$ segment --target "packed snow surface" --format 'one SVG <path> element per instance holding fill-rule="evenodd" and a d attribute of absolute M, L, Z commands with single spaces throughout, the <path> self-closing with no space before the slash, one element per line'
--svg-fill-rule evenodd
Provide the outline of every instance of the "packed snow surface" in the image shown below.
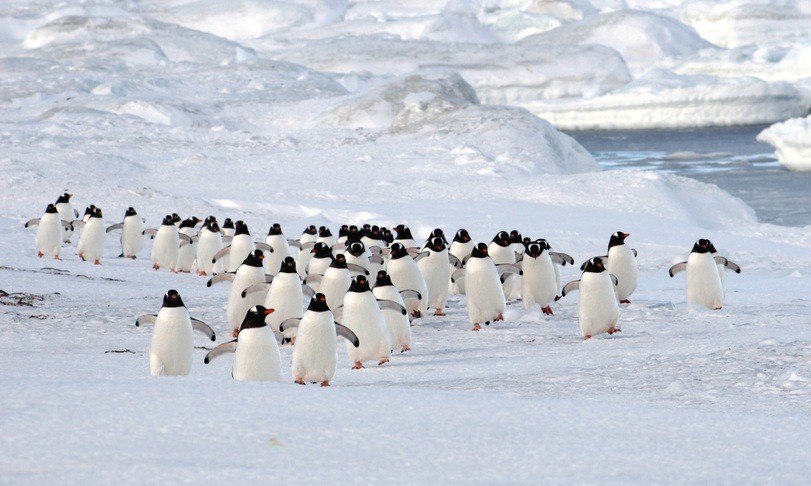
<path fill-rule="evenodd" d="M 808 114 L 808 76 L 808 8 L 805 2 L 471 2 L 215 1 L 18 1 L 0 5 L 0 343 L 0 481 L 12 483 L 322 482 L 339 483 L 738 482 L 803 483 L 811 473 L 806 456 L 811 444 L 811 228 L 760 224 L 749 206 L 714 186 L 671 174 L 629 170 L 601 171 L 591 155 L 558 127 L 693 126 L 779 121 Z M 449 236 L 465 226 L 476 241 L 488 242 L 498 231 L 516 229 L 575 257 L 577 265 L 562 267 L 563 282 L 578 279 L 581 261 L 605 253 L 609 235 L 621 229 L 639 253 L 639 287 L 620 311 L 621 333 L 584 341 L 577 328 L 578 293 L 553 303 L 554 316 L 511 302 L 503 320 L 471 333 L 464 297 L 452 296 L 445 316 L 414 320 L 412 351 L 395 355 L 387 365 L 354 371 L 342 345 L 331 388 L 293 385 L 289 369 L 292 347 L 281 347 L 285 383 L 242 383 L 231 380 L 229 355 L 204 366 L 205 348 L 227 341 L 226 284 L 206 288 L 204 277 L 151 270 L 149 241 L 135 260 L 119 259 L 118 232 L 108 234 L 100 267 L 79 260 L 74 242 L 63 249 L 61 261 L 36 258 L 35 229 L 22 227 L 66 190 L 79 210 L 92 203 L 102 208 L 107 225 L 119 222 L 130 205 L 154 228 L 166 214 L 243 219 L 259 241 L 274 221 L 293 239 L 308 225 L 408 224 L 420 243 L 438 226 Z M 148 350 L 152 328 L 133 326 L 137 316 L 158 311 L 163 294 L 174 287 L 192 313 L 217 331 L 216 344 L 197 334 L 191 375 L 171 378 L 149 377 Z M 697 238 L 708 238 L 744 271 L 726 276 L 726 303 L 719 312 L 686 305 L 684 275 L 668 278 L 667 268 L 685 259 Z M 761 25 L 735 36 L 738 26 Z M 776 77 L 759 76 L 772 66 Z"/>

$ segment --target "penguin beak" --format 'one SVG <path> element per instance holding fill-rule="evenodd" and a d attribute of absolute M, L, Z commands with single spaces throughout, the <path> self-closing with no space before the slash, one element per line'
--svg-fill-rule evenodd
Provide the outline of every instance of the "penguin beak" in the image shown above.
<path fill-rule="evenodd" d="M 271 309 L 266 309 L 262 314 L 266 316 L 269 315 L 275 312 L 275 309 Z"/>
<path fill-rule="evenodd" d="M 627 238 L 630 237 L 630 234 L 626 233 L 623 233 L 623 238 Z"/>
<path fill-rule="evenodd" d="M 316 251 L 317 250 L 313 249 L 312 248 L 311 253 L 315 254 L 313 253 L 316 253 Z"/>

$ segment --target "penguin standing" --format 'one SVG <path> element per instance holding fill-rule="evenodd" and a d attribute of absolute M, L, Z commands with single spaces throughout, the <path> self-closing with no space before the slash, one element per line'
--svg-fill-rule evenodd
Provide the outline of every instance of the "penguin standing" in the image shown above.
<path fill-rule="evenodd" d="M 268 323 L 272 330 L 281 332 L 280 323 L 288 319 L 302 317 L 304 297 L 301 280 L 296 270 L 296 266 L 294 258 L 290 256 L 285 258 L 269 286 L 264 302 L 264 307 L 276 309 L 276 312 L 268 317 Z M 296 339 L 297 331 L 294 327 L 283 332 L 284 337 L 292 342 Z"/>
<path fill-rule="evenodd" d="M 344 337 L 356 349 L 359 345 L 358 337 L 348 328 L 333 321 L 334 317 L 326 302 L 326 297 L 318 292 L 312 299 L 307 310 L 300 320 L 294 319 L 282 322 L 283 333 L 296 329 L 297 340 L 292 355 L 292 374 L 295 382 L 303 385 L 308 382 L 315 383 L 321 383 L 322 387 L 329 386 L 335 372 L 337 364 L 337 353 L 336 334 Z"/>
<path fill-rule="evenodd" d="M 234 223 L 231 218 L 225 218 L 223 222 L 222 229 L 222 233 L 224 237 L 231 238 L 236 234 L 236 228 Z"/>
<path fill-rule="evenodd" d="M 352 278 L 348 268 L 345 256 L 339 252 L 335 257 L 331 264 L 326 270 L 320 281 L 319 288 L 319 292 L 326 296 L 327 305 L 332 309 L 336 309 L 342 305 L 344 297 L 352 282 Z"/>
<path fill-rule="evenodd" d="M 448 251 L 444 239 L 440 236 L 435 236 L 428 241 L 424 250 L 414 259 L 425 281 L 427 290 L 426 307 L 435 309 L 434 316 L 441 316 L 445 315 L 443 311 L 446 305 L 448 293 L 448 285 L 451 274 Z"/>
<path fill-rule="evenodd" d="M 466 229 L 462 228 L 457 231 L 451 244 L 449 250 L 449 255 L 453 255 L 458 262 L 464 262 L 470 255 L 475 245 Z M 464 283 L 464 279 L 461 279 L 456 282 L 449 282 L 449 294 L 454 295 L 458 294 L 465 295 Z M 459 267 L 450 263 L 453 268 L 452 272 L 456 271 Z"/>
<path fill-rule="evenodd" d="M 179 244 L 177 262 L 175 266 L 175 271 L 186 273 L 191 272 L 196 260 L 196 250 L 198 238 L 195 227 L 200 222 L 199 218 L 192 216 L 182 221 L 179 226 L 178 233 L 180 239 Z"/>
<path fill-rule="evenodd" d="M 219 274 L 208 281 L 207 286 L 210 286 L 221 281 L 231 281 L 232 283 L 226 307 L 227 320 L 235 338 L 239 332 L 239 327 L 243 320 L 246 312 L 252 307 L 263 304 L 265 297 L 265 292 L 256 292 L 246 293 L 245 297 L 242 296 L 243 292 L 251 286 L 256 284 L 265 283 L 266 279 L 262 261 L 264 257 L 262 250 L 253 250 L 244 260 L 234 273 Z"/>
<path fill-rule="evenodd" d="M 481 323 L 489 324 L 490 321 L 503 321 L 503 314 L 506 310 L 506 302 L 500 279 L 499 270 L 489 255 L 488 245 L 479 242 L 474 248 L 463 270 L 457 271 L 455 275 L 462 274 L 464 278 L 468 312 L 474 331 L 479 331 Z M 514 266 L 507 264 L 514 269 Z"/>
<path fill-rule="evenodd" d="M 324 244 L 330 248 L 337 243 L 335 236 L 331 233 L 330 229 L 324 226 L 320 226 L 318 232 L 318 237 L 316 241 Z"/>
<path fill-rule="evenodd" d="M 102 210 L 96 207 L 86 222 L 76 221 L 73 225 L 85 226 L 78 241 L 77 250 L 78 254 L 82 260 L 89 261 L 93 261 L 95 265 L 100 265 L 100 259 L 102 258 L 106 233 L 102 218 Z"/>
<path fill-rule="evenodd" d="M 212 261 L 214 256 L 223 248 L 223 242 L 221 232 L 218 224 L 216 220 L 209 220 L 200 230 L 198 234 L 198 240 L 196 246 L 196 254 L 197 270 L 199 275 L 203 276 L 220 272 L 221 267 L 219 262 L 215 263 Z"/>
<path fill-rule="evenodd" d="M 318 238 L 317 228 L 312 224 L 305 229 L 300 237 L 298 246 L 299 250 L 296 256 L 296 265 L 300 275 L 304 278 L 307 274 L 308 265 L 314 253 L 311 251 Z"/>
<path fill-rule="evenodd" d="M 535 304 L 540 305 L 544 314 L 549 315 L 553 314 L 550 304 L 554 301 L 558 294 L 558 285 L 553 261 L 549 253 L 550 247 L 545 240 L 528 243 L 522 259 L 521 268 L 523 273 L 521 279 L 521 294 L 525 309 L 529 309 Z"/>
<path fill-rule="evenodd" d="M 502 231 L 496 235 L 488 246 L 488 253 L 490 257 L 496 265 L 505 264 L 516 264 L 516 259 L 509 233 Z M 516 283 L 516 277 L 512 275 L 508 275 L 504 277 L 502 288 L 506 299 L 511 295 L 513 287 Z"/>
<path fill-rule="evenodd" d="M 265 257 L 264 261 L 266 274 L 275 276 L 279 271 L 287 257 L 293 256 L 292 255 L 287 239 L 283 233 L 280 223 L 274 223 L 270 228 L 266 240 L 266 244 L 274 251 Z"/>
<path fill-rule="evenodd" d="M 167 268 L 174 272 L 177 262 L 179 250 L 180 238 L 178 230 L 171 215 L 166 215 L 157 231 L 151 230 L 146 230 L 145 233 L 150 234 L 154 232 L 154 241 L 151 253 L 153 264 L 153 269 Z"/>
<path fill-rule="evenodd" d="M 563 289 L 562 296 L 579 289 L 580 295 L 578 305 L 579 324 L 583 337 L 587 340 L 596 335 L 604 333 L 613 334 L 621 331 L 616 326 L 619 313 L 619 308 L 615 288 L 618 282 L 616 277 L 608 272 L 601 257 L 594 257 L 585 264 L 580 280 L 567 283 Z"/>
<path fill-rule="evenodd" d="M 309 261 L 306 273 L 308 276 L 313 275 L 324 275 L 334 259 L 331 251 L 328 245 L 322 242 L 317 242 L 311 250 L 312 257 Z M 316 290 L 318 288 L 312 287 Z"/>
<path fill-rule="evenodd" d="M 220 345 L 210 351 L 203 360 L 206 365 L 219 355 L 230 352 L 235 352 L 232 374 L 233 379 L 240 381 L 271 381 L 282 382 L 281 363 L 281 354 L 275 336 L 266 323 L 266 317 L 274 312 L 274 309 L 267 309 L 263 306 L 257 305 L 248 309 L 241 323 L 238 335 L 235 340 Z"/>
<path fill-rule="evenodd" d="M 112 231 L 120 229 L 122 231 L 120 239 L 122 250 L 120 257 L 135 259 L 143 247 L 144 243 L 143 233 L 144 229 L 143 224 L 143 220 L 137 213 L 133 207 L 129 207 L 126 212 L 122 223 L 117 223 L 108 227 L 105 231 L 108 233 Z"/>
<path fill-rule="evenodd" d="M 668 270 L 671 277 L 682 271 L 686 271 L 686 290 L 688 303 L 699 304 L 714 310 L 718 310 L 722 308 L 724 301 L 724 289 L 718 269 L 719 264 L 726 266 L 732 262 L 720 256 L 713 257 L 711 250 L 712 244 L 708 239 L 699 239 L 694 245 L 687 261 L 675 264 Z M 737 270 L 740 274 L 740 267 L 732 263 Z"/>
<path fill-rule="evenodd" d="M 189 375 L 192 363 L 192 356 L 194 345 L 192 331 L 196 330 L 205 333 L 213 342 L 216 338 L 214 332 L 208 325 L 201 321 L 191 318 L 177 290 L 168 290 L 163 299 L 163 304 L 157 315 L 141 315 L 136 322 L 136 327 L 146 323 L 154 323 L 149 352 L 150 371 L 152 376 Z"/>
<path fill-rule="evenodd" d="M 227 253 L 229 260 L 227 270 L 229 272 L 235 272 L 249 254 L 254 251 L 257 247 L 249 231 L 247 224 L 240 220 L 235 223 L 235 233 L 231 241 L 230 246 L 225 247 L 218 255 L 222 256 Z"/>
<path fill-rule="evenodd" d="M 24 226 L 27 228 L 33 225 L 38 225 L 37 232 L 35 238 L 35 244 L 37 248 L 39 257 L 46 255 L 52 256 L 57 260 L 61 259 L 61 245 L 64 240 L 64 228 L 63 223 L 57 210 L 53 204 L 49 204 L 41 218 L 29 220 Z"/>
<path fill-rule="evenodd" d="M 360 341 L 360 345 L 356 347 L 351 343 L 346 344 L 349 356 L 354 362 L 353 370 L 363 368 L 363 361 L 378 360 L 379 365 L 389 362 L 389 358 L 391 350 L 391 338 L 379 305 L 368 284 L 367 278 L 360 274 L 353 281 L 344 299 L 342 313 L 342 323 L 354 333 Z"/>
<path fill-rule="evenodd" d="M 393 242 L 398 243 L 404 246 L 407 251 L 417 251 L 418 247 L 416 242 L 412 235 L 411 231 L 409 227 L 401 224 L 394 228 L 397 234 L 397 235 Z"/>
<path fill-rule="evenodd" d="M 409 316 L 414 318 L 418 318 L 424 315 L 427 311 L 427 302 L 428 290 L 426 282 L 417 264 L 407 251 L 407 247 L 400 243 L 393 243 L 390 249 L 391 251 L 390 259 L 387 266 L 387 271 L 394 285 L 399 289 L 404 290 L 408 289 L 417 291 L 422 297 L 422 299 L 406 299 L 406 306 Z"/>
<path fill-rule="evenodd" d="M 612 234 L 609 242 L 606 266 L 607 271 L 617 277 L 618 281 L 618 285 L 616 286 L 617 298 L 621 303 L 630 303 L 628 298 L 635 290 L 637 286 L 638 274 L 638 269 L 636 259 L 637 253 L 635 249 L 631 248 L 625 243 L 625 239 L 631 235 L 619 231 Z"/>
<path fill-rule="evenodd" d="M 379 256 L 373 256 L 361 241 L 353 241 L 348 243 L 345 254 L 347 265 L 354 265 L 364 269 L 367 275 L 371 274 L 372 270 L 372 259 L 382 264 L 384 260 Z"/>
<path fill-rule="evenodd" d="M 68 193 L 64 193 L 59 196 L 55 204 L 55 207 L 61 220 L 65 222 L 63 226 L 65 229 L 63 235 L 63 243 L 69 243 L 73 233 L 73 228 L 68 224 L 80 215 L 78 213 L 73 207 L 70 201 L 73 195 Z"/>
<path fill-rule="evenodd" d="M 403 314 L 398 308 L 385 308 L 380 310 L 383 315 L 390 335 L 392 351 L 399 348 L 401 352 L 411 351 L 410 347 L 412 340 L 411 331 L 411 327 L 408 316 Z M 393 284 L 386 271 L 378 271 L 376 278 L 376 282 L 373 291 L 374 296 L 380 301 L 392 301 L 404 308 L 405 304 L 400 292 Z"/>

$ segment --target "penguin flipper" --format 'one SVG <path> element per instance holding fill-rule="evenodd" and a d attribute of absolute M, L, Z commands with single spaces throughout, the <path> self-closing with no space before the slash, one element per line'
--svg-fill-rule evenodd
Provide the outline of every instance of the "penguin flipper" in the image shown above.
<path fill-rule="evenodd" d="M 60 220 L 64 231 L 73 231 L 73 227 L 71 223 L 68 221 L 64 220 Z"/>
<path fill-rule="evenodd" d="M 406 289 L 401 291 L 400 290 L 400 294 L 403 299 L 413 299 L 422 300 L 422 296 L 418 291 L 411 289 Z"/>
<path fill-rule="evenodd" d="M 320 283 L 323 277 L 323 275 L 319 274 L 310 274 L 312 275 L 308 275 L 304 280 L 304 284 L 308 285 L 312 283 Z"/>
<path fill-rule="evenodd" d="M 372 255 L 376 255 L 378 256 L 383 254 L 383 251 L 381 247 L 376 245 L 372 245 L 368 249 Z"/>
<path fill-rule="evenodd" d="M 113 231 L 118 230 L 123 228 L 123 223 L 117 223 L 110 226 L 106 229 L 106 233 L 109 233 Z"/>
<path fill-rule="evenodd" d="M 360 275 L 364 275 L 368 276 L 369 275 L 369 271 L 363 267 L 359 265 L 352 263 L 347 263 L 347 267 L 351 273 L 355 274 L 355 276 Z"/>
<path fill-rule="evenodd" d="M 224 247 L 217 252 L 215 254 L 212 259 L 212 263 L 216 263 L 219 259 L 226 255 L 230 253 L 231 247 L 230 245 Z"/>
<path fill-rule="evenodd" d="M 336 330 L 336 334 L 346 339 L 353 344 L 354 347 L 359 347 L 359 340 L 355 333 L 347 327 L 339 323 L 335 322 Z"/>
<path fill-rule="evenodd" d="M 74 217 L 78 218 L 80 215 L 79 211 L 77 209 L 73 208 Z"/>
<path fill-rule="evenodd" d="M 180 246 L 183 246 L 183 241 L 187 244 L 189 244 L 193 242 L 192 237 L 183 233 L 178 233 L 178 235 L 180 242 Z"/>
<path fill-rule="evenodd" d="M 280 323 L 279 326 L 280 331 L 283 332 L 289 329 L 297 328 L 301 322 L 301 318 L 288 318 Z"/>
<path fill-rule="evenodd" d="M 407 311 L 405 307 L 394 301 L 388 300 L 377 299 L 378 306 L 382 310 L 387 309 L 396 310 L 402 313 L 402 315 L 407 315 Z"/>
<path fill-rule="evenodd" d="M 272 247 L 266 243 L 260 242 L 256 242 L 255 244 L 256 248 L 268 253 L 273 253 L 273 250 L 274 251 Z"/>
<path fill-rule="evenodd" d="M 229 245 L 232 241 L 233 237 L 228 235 L 223 235 L 221 238 L 224 244 Z"/>
<path fill-rule="evenodd" d="M 419 247 L 410 247 L 406 248 L 407 253 L 413 258 L 414 258 L 419 255 L 421 251 Z"/>
<path fill-rule="evenodd" d="M 674 276 L 678 273 L 686 270 L 687 264 L 687 262 L 681 262 L 674 265 L 669 269 L 669 273 L 670 277 Z"/>
<path fill-rule="evenodd" d="M 204 359 L 204 363 L 207 364 L 211 362 L 215 358 L 223 354 L 227 353 L 231 353 L 236 351 L 237 343 L 237 339 L 221 344 L 216 347 L 207 353 Z"/>
<path fill-rule="evenodd" d="M 736 273 L 740 274 L 741 273 L 741 269 L 739 265 L 734 262 L 727 260 L 727 261 L 724 267 L 735 272 Z"/>
<path fill-rule="evenodd" d="M 30 220 L 25 223 L 24 227 L 27 228 L 34 225 L 38 225 L 40 223 L 41 219 L 42 218 L 35 218 Z"/>
<path fill-rule="evenodd" d="M 459 270 L 454 271 L 452 275 L 451 276 L 451 282 L 455 283 L 458 279 L 464 278 L 465 273 L 465 269 L 463 268 L 457 269 Z"/>
<path fill-rule="evenodd" d="M 515 274 L 522 275 L 523 271 L 514 264 L 510 264 L 506 263 L 504 264 L 500 264 L 496 265 L 497 270 L 499 275 L 501 276 L 505 274 Z"/>
<path fill-rule="evenodd" d="M 413 257 L 415 262 L 417 262 L 431 255 L 429 251 L 422 251 L 415 256 Z"/>
<path fill-rule="evenodd" d="M 574 261 L 573 257 L 565 253 L 557 252 L 549 252 L 550 258 L 552 259 L 553 263 L 557 263 L 564 267 L 567 264 L 573 265 Z"/>
<path fill-rule="evenodd" d="M 315 295 L 315 291 L 310 286 L 306 284 L 302 284 L 302 291 L 305 296 L 309 299 L 310 299 Z"/>
<path fill-rule="evenodd" d="M 563 287 L 561 294 L 564 297 L 569 293 L 576 290 L 579 290 L 580 280 L 576 280 L 568 283 Z"/>
<path fill-rule="evenodd" d="M 635 258 L 637 257 L 638 253 L 636 249 L 635 248 L 631 248 L 631 250 Z"/>
<path fill-rule="evenodd" d="M 192 325 L 193 329 L 199 332 L 204 333 L 211 341 L 215 341 L 216 337 L 215 333 L 211 327 L 204 322 L 198 319 L 194 318 L 190 318 Z"/>
<path fill-rule="evenodd" d="M 448 253 L 448 255 L 449 263 L 457 269 L 461 269 L 463 266 L 462 262 L 454 255 L 450 253 Z"/>
<path fill-rule="evenodd" d="M 154 324 L 157 318 L 157 315 L 151 314 L 145 314 L 140 316 L 136 319 L 136 324 L 135 322 L 136 327 L 139 327 L 144 324 Z"/>
<path fill-rule="evenodd" d="M 226 281 L 233 282 L 235 277 L 235 273 L 222 273 L 216 275 L 209 280 L 206 285 L 210 287 L 215 284 Z"/>
<path fill-rule="evenodd" d="M 241 296 L 244 299 L 249 294 L 266 290 L 271 285 L 265 281 L 261 283 L 253 284 L 246 288 L 242 291 Z"/>
<path fill-rule="evenodd" d="M 333 310 L 332 311 L 334 319 L 334 321 L 342 321 L 343 319 L 343 306 L 340 306 Z"/>
<path fill-rule="evenodd" d="M 315 242 L 308 242 L 303 244 L 299 243 L 299 248 L 302 250 L 308 250 L 312 249 L 315 245 Z"/>
<path fill-rule="evenodd" d="M 346 249 L 346 244 L 342 242 L 338 243 L 337 242 L 330 247 L 334 254 L 337 251 Z"/>
<path fill-rule="evenodd" d="M 157 233 L 157 229 L 153 228 L 149 228 L 142 231 L 142 235 L 147 235 L 154 239 L 154 238 Z"/>
<path fill-rule="evenodd" d="M 611 279 L 614 286 L 617 286 L 618 284 L 618 278 L 613 274 L 609 274 L 609 276 Z"/>
<path fill-rule="evenodd" d="M 372 255 L 369 259 L 370 263 L 379 264 L 377 265 L 382 265 L 384 264 L 384 260 L 382 256 L 378 254 L 374 255 Z"/>
<path fill-rule="evenodd" d="M 301 249 L 301 244 L 298 240 L 292 239 L 287 239 L 287 244 L 290 246 L 295 247 Z"/>
<path fill-rule="evenodd" d="M 85 222 L 84 221 L 80 219 L 77 219 L 70 222 L 73 227 L 77 227 L 84 228 L 85 224 Z"/>

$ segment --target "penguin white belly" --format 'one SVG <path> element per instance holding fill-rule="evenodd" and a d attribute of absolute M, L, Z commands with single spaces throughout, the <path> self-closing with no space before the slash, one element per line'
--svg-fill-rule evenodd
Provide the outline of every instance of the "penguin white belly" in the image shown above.
<path fill-rule="evenodd" d="M 124 218 L 120 242 L 122 247 L 122 255 L 129 258 L 136 257 L 143 247 L 144 243 L 144 238 L 142 233 L 144 229 L 142 220 L 140 216 L 135 215 L 133 216 L 128 216 Z"/>
<path fill-rule="evenodd" d="M 235 380 L 246 381 L 282 381 L 281 364 L 281 356 L 277 343 L 273 334 L 267 326 L 257 328 L 244 329 L 239 335 L 232 371 L 232 375 Z"/>
<path fill-rule="evenodd" d="M 291 251 L 284 235 L 268 235 L 266 242 L 273 250 L 273 252 L 266 254 L 263 262 L 266 274 L 275 276 L 279 273 L 282 263 L 287 256 L 292 256 Z"/>
<path fill-rule="evenodd" d="M 421 259 L 417 262 L 419 269 L 425 280 L 427 291 L 427 295 L 422 298 L 427 299 L 426 308 L 431 308 L 441 310 L 445 307 L 447 301 L 448 291 L 448 283 L 450 280 L 450 267 L 448 263 L 448 256 L 447 249 L 440 252 L 425 250 L 431 252 L 428 256 Z"/>
<path fill-rule="evenodd" d="M 161 268 L 174 269 L 177 263 L 179 244 L 179 238 L 177 230 L 173 225 L 161 225 L 158 230 L 154 240 L 152 251 L 152 256 L 153 264 Z"/>
<path fill-rule="evenodd" d="M 461 262 L 470 255 L 474 246 L 473 240 L 468 242 L 452 242 L 448 253 L 453 255 Z M 465 295 L 465 279 L 461 279 L 457 282 L 449 282 L 449 295 Z M 457 269 L 451 265 L 451 274 Z"/>
<path fill-rule="evenodd" d="M 311 252 L 311 248 L 305 246 L 309 243 L 314 243 L 317 238 L 313 237 L 313 235 L 302 235 L 299 241 L 305 248 L 299 250 L 295 257 L 296 261 L 296 267 L 300 275 L 303 277 L 307 275 L 308 265 L 312 259 L 313 255 Z"/>
<path fill-rule="evenodd" d="M 375 276 L 376 270 L 373 274 L 373 268 L 371 263 L 369 259 L 369 254 L 368 250 L 357 257 L 349 253 L 345 253 L 347 264 L 354 264 L 359 266 L 365 269 L 370 275 Z"/>
<path fill-rule="evenodd" d="M 516 262 L 515 253 L 511 244 L 505 247 L 500 246 L 494 243 L 490 243 L 488 247 L 488 253 L 495 265 L 504 264 L 513 264 Z M 513 289 L 517 282 L 517 275 L 513 274 L 506 275 L 502 286 L 505 297 L 506 299 L 511 296 Z"/>
<path fill-rule="evenodd" d="M 330 265 L 332 261 L 330 258 L 312 258 L 309 262 L 307 268 L 306 275 L 324 275 Z M 314 287 L 312 288 L 317 291 L 319 290 Z"/>
<path fill-rule="evenodd" d="M 235 272 L 243 262 L 249 254 L 255 250 L 255 244 L 251 236 L 247 234 L 240 234 L 233 237 L 229 253 L 228 272 Z"/>
<path fill-rule="evenodd" d="M 608 259 L 606 267 L 609 273 L 615 275 L 618 280 L 618 285 L 615 287 L 616 291 L 617 299 L 621 301 L 627 299 L 635 290 L 637 286 L 638 270 L 636 260 L 630 247 L 624 244 L 611 247 L 608 253 Z"/>
<path fill-rule="evenodd" d="M 177 262 L 175 266 L 175 270 L 182 272 L 189 272 L 192 270 L 196 257 L 196 243 L 193 242 L 184 244 L 178 248 L 178 253 Z M 187 236 L 191 237 L 195 236 L 195 232 L 193 228 L 186 227 L 179 230 L 179 233 L 184 234 Z"/>
<path fill-rule="evenodd" d="M 263 306 L 269 309 L 274 309 L 275 312 L 266 317 L 266 321 L 273 330 L 278 332 L 280 323 L 289 318 L 301 318 L 303 314 L 303 293 L 301 283 L 297 273 L 279 273 L 273 280 L 268 291 Z M 298 328 L 295 327 L 284 331 L 284 336 L 288 338 L 298 337 Z"/>
<path fill-rule="evenodd" d="M 509 276 L 513 279 L 513 284 L 511 292 L 507 296 L 507 300 L 521 300 L 522 298 L 521 292 L 522 288 L 522 282 L 523 276 L 519 274 L 513 274 Z M 513 244 L 512 246 L 514 257 L 516 262 L 523 258 L 523 245 Z"/>
<path fill-rule="evenodd" d="M 608 272 L 604 271 L 597 273 L 585 271 L 581 277 L 579 288 L 580 295 L 578 304 L 579 326 L 584 337 L 604 333 L 616 325 L 619 313 L 619 308 L 613 282 Z"/>
<path fill-rule="evenodd" d="M 159 312 L 154 325 L 149 352 L 150 364 L 150 372 L 154 376 L 188 375 L 192 367 L 193 339 L 192 328 L 188 312 L 183 306 L 173 308 L 162 308 Z"/>
<path fill-rule="evenodd" d="M 335 374 L 337 363 L 337 347 L 335 326 L 333 320 L 332 312 L 311 312 L 303 318 L 298 328 L 295 345 L 293 349 L 291 370 L 294 379 L 301 379 L 306 382 L 319 382 L 330 381 Z"/>
<path fill-rule="evenodd" d="M 724 292 L 719 273 L 717 264 L 711 254 L 707 253 L 691 253 L 688 258 L 686 270 L 686 289 L 688 302 L 705 306 L 711 309 L 719 309 L 723 306 L 724 298 Z"/>
<path fill-rule="evenodd" d="M 241 297 L 242 292 L 248 287 L 255 284 L 265 282 L 265 277 L 262 267 L 255 267 L 246 265 L 242 265 L 238 270 L 231 287 L 226 307 L 227 320 L 232 330 L 238 330 L 243 321 L 248 310 L 253 306 L 260 305 L 264 302 L 266 296 L 265 292 L 255 292 L 247 294 L 245 298 Z"/>
<path fill-rule="evenodd" d="M 41 218 L 36 232 L 35 241 L 38 251 L 45 255 L 59 257 L 61 252 L 61 245 L 64 240 L 64 234 L 61 219 L 58 213 L 45 213 Z"/>
<path fill-rule="evenodd" d="M 392 350 L 405 347 L 411 347 L 411 327 L 408 316 L 395 309 L 383 309 L 382 312 L 390 337 Z M 382 300 L 390 300 L 404 306 L 404 302 L 401 295 L 396 287 L 387 285 L 383 287 L 375 287 L 372 292 L 376 298 Z"/>
<path fill-rule="evenodd" d="M 90 218 L 81 234 L 77 248 L 77 252 L 83 256 L 86 261 L 97 261 L 102 258 L 106 233 L 103 223 L 101 218 Z"/>
<path fill-rule="evenodd" d="M 348 269 L 329 267 L 326 271 L 320 283 L 318 292 L 325 294 L 327 305 L 330 310 L 335 310 L 343 304 L 344 297 L 351 284 L 351 276 Z"/>
<path fill-rule="evenodd" d="M 417 311 L 423 316 L 427 313 L 428 289 L 425 280 L 416 263 L 411 257 L 406 256 L 398 259 L 389 260 L 387 267 L 388 272 L 394 286 L 401 290 L 415 290 L 420 293 L 423 299 L 409 299 L 405 302 L 408 315 L 411 316 Z"/>
<path fill-rule="evenodd" d="M 382 313 L 372 292 L 348 292 L 345 297 L 343 305 L 343 324 L 355 333 L 359 341 L 359 347 L 354 347 L 351 342 L 347 342 L 347 349 L 350 359 L 354 362 L 362 362 L 370 360 L 380 360 L 389 356 L 391 349 L 391 339 Z"/>
<path fill-rule="evenodd" d="M 218 232 L 213 232 L 203 227 L 200 234 L 196 247 L 196 258 L 198 270 L 210 274 L 219 273 L 221 267 L 219 262 L 212 264 L 212 260 L 215 254 L 222 249 L 223 245 L 222 238 Z"/>
<path fill-rule="evenodd" d="M 524 307 L 528 309 L 535 304 L 545 307 L 552 303 L 558 294 L 558 285 L 554 265 L 546 250 L 537 258 L 533 258 L 528 255 L 524 255 L 522 267 L 523 273 L 521 281 L 521 295 L 524 303 Z"/>
<path fill-rule="evenodd" d="M 465 277 L 465 287 L 468 311 L 471 323 L 476 324 L 491 321 L 506 311 L 506 303 L 500 280 L 495 266 L 491 260 L 483 258 L 470 258 L 466 264 Z"/>
<path fill-rule="evenodd" d="M 57 203 L 55 207 L 56 207 L 59 218 L 63 221 L 70 222 L 75 219 L 75 215 L 74 210 L 71 203 Z M 74 231 L 69 228 L 64 230 L 63 235 L 63 242 L 69 243 Z"/>

